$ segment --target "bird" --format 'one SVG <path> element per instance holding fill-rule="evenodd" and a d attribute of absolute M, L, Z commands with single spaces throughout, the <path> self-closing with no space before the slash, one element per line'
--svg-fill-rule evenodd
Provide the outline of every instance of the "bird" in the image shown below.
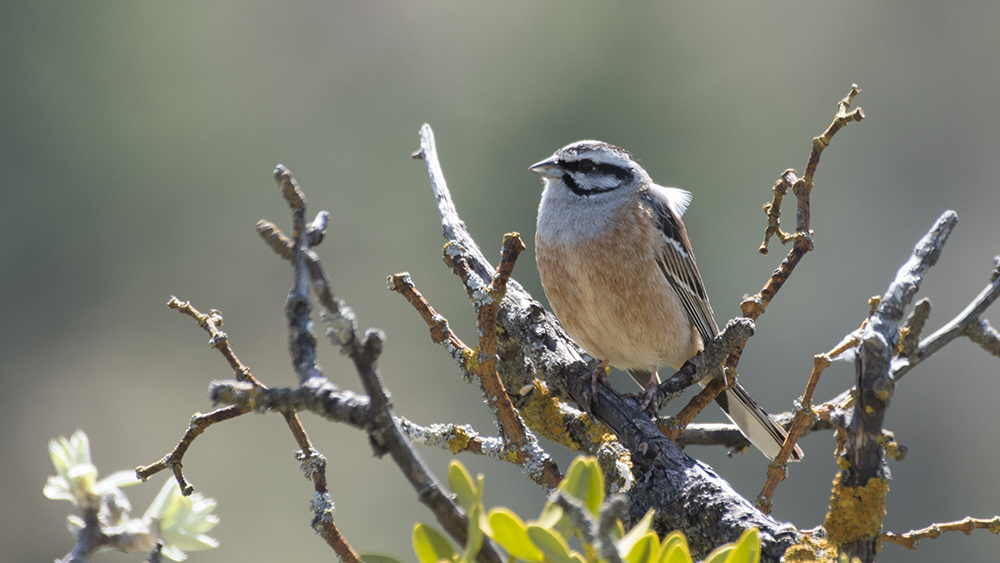
<path fill-rule="evenodd" d="M 536 263 L 545 295 L 565 331 L 589 354 L 601 362 L 594 375 L 603 378 L 609 365 L 626 371 L 644 390 L 643 410 L 654 396 L 660 381 L 657 370 L 661 365 L 677 370 L 720 332 L 696 262 L 687 230 L 681 218 L 692 200 L 690 191 L 657 185 L 627 150 L 596 140 L 581 140 L 562 147 L 546 159 L 528 168 L 543 177 L 543 189 L 538 211 L 535 241 Z M 719 395 L 716 402 L 756 448 L 773 461 L 788 433 L 756 403 L 739 383 Z M 725 376 L 721 366 L 702 381 Z M 802 460 L 803 452 L 797 445 L 789 459 Z"/>

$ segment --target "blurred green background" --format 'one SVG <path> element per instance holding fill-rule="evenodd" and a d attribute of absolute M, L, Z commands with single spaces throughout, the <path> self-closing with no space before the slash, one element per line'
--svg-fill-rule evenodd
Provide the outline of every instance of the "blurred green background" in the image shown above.
<path fill-rule="evenodd" d="M 440 261 L 442 240 L 423 164 L 410 160 L 422 122 L 435 127 L 441 159 L 461 215 L 488 255 L 497 256 L 503 232 L 519 230 L 530 244 L 513 275 L 542 300 L 530 246 L 541 181 L 526 167 L 577 138 L 598 138 L 630 149 L 658 182 L 694 191 L 694 203 L 686 218 L 719 321 L 735 316 L 743 294 L 757 292 L 785 251 L 777 244 L 768 258 L 757 255 L 770 188 L 784 168 L 803 169 L 812 137 L 823 131 L 853 81 L 865 89 L 857 101 L 869 118 L 842 131 L 822 159 L 812 200 L 816 246 L 760 321 L 740 367 L 744 385 L 770 410 L 788 410 L 802 391 L 815 354 L 828 350 L 864 320 L 869 296 L 881 294 L 916 242 L 943 210 L 956 209 L 961 222 L 921 290 L 935 305 L 928 329 L 934 330 L 957 313 L 985 286 L 993 255 L 999 253 L 1000 175 L 1000 3 L 982 2 L 664 3 L 264 2 L 34 2 L 5 2 L 0 9 L 0 212 L 5 234 L 0 250 L 0 482 L 5 487 L 0 542 L 9 561 L 52 561 L 73 545 L 63 523 L 70 504 L 43 499 L 48 439 L 85 429 L 101 474 L 153 462 L 175 445 L 193 412 L 209 410 L 207 382 L 232 375 L 194 322 L 164 307 L 170 294 L 222 312 L 236 353 L 269 386 L 292 385 L 283 308 L 290 270 L 259 241 L 252 227 L 262 217 L 288 228 L 288 213 L 270 175 L 277 162 L 289 166 L 307 193 L 311 211 L 331 211 L 329 236 L 319 249 L 338 295 L 355 307 L 363 326 L 379 326 L 389 334 L 382 369 L 399 413 L 419 423 L 464 422 L 491 436 L 496 431 L 476 386 L 463 384 L 445 351 L 432 344 L 421 320 L 403 299 L 386 291 L 384 276 L 404 269 L 468 342 L 476 335 L 465 292 Z M 910 374 L 898 387 L 886 424 L 910 450 L 905 462 L 893 462 L 886 528 L 898 532 L 967 516 L 988 517 L 1000 511 L 997 486 L 1000 362 L 961 340 Z M 196 490 L 219 500 L 218 550 L 191 554 L 191 561 L 330 560 L 335 556 L 309 528 L 311 489 L 294 460 L 294 443 L 280 417 L 253 415 L 212 428 L 196 442 L 184 462 Z M 338 524 L 358 551 L 386 551 L 413 561 L 409 538 L 415 520 L 433 521 L 390 460 L 373 459 L 365 435 L 304 415 L 311 438 L 327 458 Z M 805 438 L 806 459 L 777 491 L 775 516 L 808 528 L 821 524 L 835 470 L 831 435 Z M 505 504 L 530 517 L 542 507 L 542 493 L 514 467 L 465 455 L 462 462 L 487 475 L 487 504 Z M 998 537 L 979 532 L 922 542 L 915 553 L 888 544 L 879 561 L 993 560 Z M 764 481 L 765 461 L 756 452 L 730 459 L 715 449 L 692 449 L 752 499 Z M 361 388 L 349 363 L 328 346 L 322 347 L 324 373 L 346 388 Z M 817 397 L 825 400 L 851 384 L 854 368 L 841 362 L 827 371 Z M 167 475 L 126 491 L 140 515 Z M 451 455 L 423 448 L 421 453 L 441 476 Z M 142 556 L 107 553 L 95 561 L 140 561 Z M 564 468 L 570 455 L 554 449 Z"/>

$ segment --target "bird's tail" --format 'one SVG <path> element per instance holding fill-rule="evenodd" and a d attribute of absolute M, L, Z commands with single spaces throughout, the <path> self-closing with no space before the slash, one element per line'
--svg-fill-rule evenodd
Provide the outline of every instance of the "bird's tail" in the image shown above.
<path fill-rule="evenodd" d="M 718 395 L 716 401 L 731 420 L 735 423 L 746 438 L 771 461 L 777 456 L 788 433 L 754 401 L 743 387 L 737 383 L 733 388 L 729 389 Z M 796 445 L 793 451 L 789 457 L 789 461 L 800 461 L 804 456 L 804 452 Z"/>

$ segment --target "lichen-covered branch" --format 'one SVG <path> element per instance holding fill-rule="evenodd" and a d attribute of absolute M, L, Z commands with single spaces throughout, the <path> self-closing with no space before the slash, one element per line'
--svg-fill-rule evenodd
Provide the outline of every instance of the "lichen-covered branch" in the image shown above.
<path fill-rule="evenodd" d="M 629 502 L 628 519 L 635 522 L 651 508 L 657 512 L 654 527 L 659 531 L 678 529 L 687 531 L 694 552 L 703 556 L 717 545 L 737 539 L 744 529 L 755 526 L 762 531 L 763 561 L 777 561 L 798 535 L 792 526 L 780 524 L 758 512 L 714 473 L 679 451 L 675 444 L 666 439 L 649 418 L 638 411 L 638 401 L 628 401 L 601 383 L 593 390 L 588 376 L 592 368 L 555 320 L 512 278 L 496 313 L 502 339 L 511 338 L 523 355 L 503 363 L 505 370 L 500 373 L 507 388 L 519 390 L 520 384 L 509 385 L 507 380 L 524 383 L 541 374 L 550 393 L 589 407 L 593 415 L 606 424 L 630 452 L 635 482 L 626 493 Z M 457 214 L 441 170 L 431 129 L 425 124 L 420 131 L 421 148 L 414 156 L 424 159 L 437 203 L 445 238 L 465 249 L 470 273 L 483 285 L 489 284 L 495 270 L 487 261 Z M 718 515 L 709 521 L 703 518 L 704 514 Z"/>
<path fill-rule="evenodd" d="M 878 550 L 885 499 L 888 489 L 889 473 L 886 464 L 882 421 L 892 398 L 895 383 L 890 372 L 892 358 L 900 337 L 900 328 L 906 309 L 910 306 L 927 270 L 936 263 L 944 244 L 957 222 L 957 214 L 948 210 L 938 219 L 930 230 L 917 244 L 910 258 L 900 269 L 862 331 L 855 362 L 856 388 L 853 408 L 843 426 L 846 430 L 845 449 L 838 464 L 842 469 L 835 480 L 830 509 L 824 525 L 830 542 L 850 557 L 858 557 L 863 562 L 873 561 Z"/>
<path fill-rule="evenodd" d="M 446 319 L 438 315 L 415 286 L 409 274 L 397 274 L 389 277 L 388 284 L 390 289 L 404 296 L 424 319 L 431 331 L 432 340 L 445 346 L 465 374 L 473 373 L 477 375 L 488 403 L 492 406 L 499 423 L 503 444 L 504 458 L 524 468 L 529 478 L 550 489 L 554 489 L 562 478 L 555 464 L 541 447 L 537 439 L 525 426 L 497 373 L 495 319 L 497 306 L 502 297 L 517 255 L 525 247 L 516 234 L 505 238 L 503 257 L 500 268 L 489 286 L 477 287 L 474 291 L 478 297 L 475 302 L 479 318 L 480 345 L 478 354 L 467 346 L 449 327 Z M 462 258 L 457 256 L 451 260 L 454 268 L 461 263 Z"/>

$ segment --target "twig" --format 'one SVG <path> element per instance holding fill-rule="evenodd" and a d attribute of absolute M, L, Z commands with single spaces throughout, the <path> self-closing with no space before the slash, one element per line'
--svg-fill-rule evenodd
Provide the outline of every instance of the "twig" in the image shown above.
<path fill-rule="evenodd" d="M 755 322 L 747 318 L 737 318 L 729 321 L 719 334 L 712 342 L 706 343 L 705 348 L 674 374 L 664 380 L 657 388 L 658 409 L 663 407 L 673 398 L 677 396 L 696 382 L 700 381 L 711 372 L 735 349 L 745 344 L 748 339 L 753 335 L 755 328 Z"/>
<path fill-rule="evenodd" d="M 109 542 L 109 538 L 104 534 L 98 516 L 100 506 L 87 507 L 83 512 L 84 527 L 78 532 L 77 541 L 72 550 L 64 557 L 56 563 L 85 563 L 94 552 Z"/>
<path fill-rule="evenodd" d="M 501 263 L 489 286 L 478 285 L 473 291 L 476 296 L 473 301 L 477 312 L 480 344 L 478 357 L 448 326 L 447 320 L 437 314 L 416 288 L 408 274 L 399 274 L 388 277 L 389 288 L 403 295 L 420 314 L 431 330 L 432 339 L 445 347 L 465 372 L 475 372 L 478 376 L 487 400 L 494 409 L 505 445 L 514 463 L 524 468 L 530 478 L 550 489 L 555 488 L 561 479 L 558 469 L 538 443 L 536 438 L 526 429 L 498 375 L 496 355 L 496 309 L 503 297 L 516 257 L 525 248 L 517 233 L 505 237 Z M 459 255 L 449 258 L 450 265 L 458 271 L 465 260 Z M 471 279 L 466 273 L 462 279 Z"/>
<path fill-rule="evenodd" d="M 327 380 L 321 380 L 317 378 L 298 388 L 274 388 L 264 389 L 233 380 L 217 380 L 210 383 L 209 390 L 209 397 L 212 402 L 232 405 L 241 409 L 258 411 L 297 412 L 308 411 L 332 422 L 344 423 L 366 432 L 374 431 L 370 401 L 366 395 L 361 395 L 349 390 L 343 390 Z"/>
<path fill-rule="evenodd" d="M 916 349 L 893 362 L 892 377 L 897 381 L 914 367 L 932 355 L 959 336 L 970 336 L 981 333 L 989 334 L 988 330 L 982 330 L 989 327 L 988 323 L 984 325 L 981 316 L 1000 296 L 1000 257 L 994 257 L 994 268 L 991 272 L 990 282 L 966 308 L 948 323 L 920 342 Z M 996 349 L 991 349 L 988 345 L 983 347 L 993 355 L 998 355 Z"/>
<path fill-rule="evenodd" d="M 378 329 L 369 329 L 362 337 L 358 332 L 356 318 L 351 308 L 334 296 L 319 259 L 307 248 L 311 239 L 305 227 L 305 198 L 290 172 L 280 164 L 275 171 L 275 177 L 293 212 L 293 229 L 294 249 L 292 256 L 294 279 L 286 308 L 290 329 L 290 345 L 294 365 L 302 385 L 325 380 L 315 363 L 315 340 L 310 329 L 308 290 L 311 286 L 320 303 L 327 310 L 324 318 L 330 327 L 327 334 L 353 362 L 371 402 L 373 428 L 370 433 L 372 440 L 379 448 L 379 455 L 388 452 L 417 492 L 419 500 L 430 508 L 446 531 L 461 544 L 466 542 L 468 521 L 463 511 L 444 491 L 440 483 L 410 446 L 394 418 L 386 389 L 381 382 L 377 365 L 384 343 L 384 335 Z M 258 223 L 258 232 L 270 242 L 270 246 L 283 256 L 284 242 L 273 225 Z M 476 559 L 481 563 L 500 563 L 499 556 L 490 542 L 485 542 Z"/>
<path fill-rule="evenodd" d="M 428 427 L 421 426 L 402 417 L 397 417 L 400 427 L 410 441 L 444 449 L 456 454 L 462 452 L 468 452 L 486 456 L 496 459 L 507 460 L 506 456 L 507 446 L 506 441 L 501 437 L 483 437 L 469 424 L 433 424 Z"/>
<path fill-rule="evenodd" d="M 252 404 L 227 406 L 207 414 L 196 414 L 179 442 L 170 453 L 154 464 L 136 469 L 137 477 L 144 481 L 150 476 L 166 468 L 171 469 L 183 493 L 188 496 L 195 489 L 185 479 L 182 469 L 183 456 L 194 440 L 211 425 L 250 412 L 253 408 Z M 224 322 L 221 313 L 214 309 L 203 315 L 188 302 L 172 297 L 167 306 L 193 318 L 210 336 L 210 345 L 223 355 L 235 373 L 237 382 L 258 393 L 270 390 L 253 376 L 250 369 L 241 362 L 233 350 L 225 333 L 218 328 Z M 317 499 L 329 499 L 325 473 L 325 459 L 313 447 L 295 411 L 281 412 L 300 448 L 298 455 L 303 466 L 312 465 L 306 476 L 313 481 Z M 345 563 L 360 563 L 360 558 L 343 537 L 332 519 L 332 503 L 328 506 L 321 506 L 314 503 L 315 515 L 313 525 L 316 530 L 338 554 Z"/>
<path fill-rule="evenodd" d="M 525 468 L 530 478 L 551 489 L 557 486 L 561 477 L 556 465 L 525 426 L 515 409 L 497 372 L 496 318 L 498 306 L 503 299 L 514 263 L 525 246 L 516 232 L 504 237 L 501 262 L 488 284 L 482 284 L 470 271 L 468 257 L 464 251 L 453 248 L 445 253 L 446 261 L 465 283 L 472 296 L 473 305 L 477 313 L 477 326 L 479 337 L 479 354 L 474 366 L 487 398 L 495 410 L 501 433 L 514 447 L 515 463 Z"/>
<path fill-rule="evenodd" d="M 879 538 L 884 542 L 894 543 L 903 546 L 910 550 L 915 550 L 920 539 L 935 539 L 948 532 L 960 531 L 969 536 L 975 529 L 985 529 L 995 535 L 1000 533 L 1000 516 L 996 516 L 991 519 L 979 519 L 968 517 L 962 520 L 945 523 L 935 524 L 922 529 L 912 531 L 899 535 L 889 532 L 883 532 Z"/>
<path fill-rule="evenodd" d="M 183 495 L 190 495 L 195 489 L 185 478 L 182 468 L 183 457 L 195 439 L 211 425 L 245 414 L 249 410 L 238 407 L 230 406 L 206 414 L 196 413 L 191 419 L 189 426 L 176 446 L 160 460 L 147 466 L 136 467 L 136 477 L 145 482 L 149 477 L 165 469 L 171 469 Z M 210 310 L 208 314 L 203 314 L 186 301 L 181 301 L 173 295 L 166 305 L 171 308 L 194 319 L 210 336 L 209 345 L 223 355 L 236 375 L 237 380 L 259 387 L 261 385 L 253 376 L 249 368 L 239 360 L 229 343 L 227 334 L 219 329 L 223 322 L 222 314 L 217 310 Z"/>
<path fill-rule="evenodd" d="M 155 463 L 145 466 L 136 467 L 136 474 L 138 479 L 145 481 L 153 475 L 165 469 L 171 469 L 183 495 L 189 495 L 194 491 L 194 487 L 187 482 L 182 470 L 183 457 L 195 439 L 211 425 L 245 414 L 250 410 L 235 406 L 228 406 L 206 414 L 196 413 L 191 419 L 189 426 L 176 446 L 167 454 Z"/>
<path fill-rule="evenodd" d="M 740 306 L 744 317 L 754 321 L 761 315 L 806 253 L 813 249 L 812 242 L 810 196 L 814 183 L 814 175 L 822 153 L 838 130 L 850 123 L 864 119 L 864 112 L 859 108 L 847 114 L 854 97 L 862 91 L 855 83 L 849 94 L 838 103 L 838 112 L 830 126 L 819 137 L 815 137 L 804 175 L 799 179 L 793 169 L 786 170 L 773 188 L 774 196 L 772 203 L 763 206 L 769 222 L 759 252 L 767 254 L 767 243 L 772 234 L 779 234 L 782 243 L 792 240 L 793 246 L 759 293 L 744 300 Z M 675 417 L 674 428 L 667 437 L 676 438 L 687 425 L 728 386 L 733 383 L 716 378 L 709 382 L 701 392 Z M 794 236 L 780 232 L 780 203 L 789 188 L 797 198 L 796 230 Z M 737 347 L 730 352 L 725 362 L 727 379 L 734 378 L 745 344 Z M 790 452 L 795 445 L 793 440 L 787 447 Z"/>
<path fill-rule="evenodd" d="M 768 464 L 767 477 L 761 492 L 756 499 L 756 506 L 765 513 L 770 513 L 772 506 L 771 499 L 778 485 L 787 475 L 786 464 L 795 444 L 805 430 L 817 417 L 812 407 L 813 396 L 821 375 L 826 368 L 830 366 L 833 360 L 848 350 L 859 344 L 860 329 L 850 335 L 834 348 L 827 353 L 814 356 L 814 365 L 804 393 L 797 406 L 794 420 L 788 432 L 788 437 L 772 463 Z"/>
<path fill-rule="evenodd" d="M 401 294 L 409 302 L 425 321 L 429 328 L 432 341 L 444 347 L 455 361 L 461 366 L 463 375 L 471 382 L 471 375 L 474 370 L 475 354 L 451 329 L 446 318 L 440 315 L 436 311 L 416 288 L 408 271 L 387 277 L 387 285 L 390 290 Z"/>
<path fill-rule="evenodd" d="M 740 452 L 751 446 L 750 441 L 746 438 L 735 424 L 715 423 L 697 423 L 689 425 L 678 437 L 675 441 L 678 446 L 683 449 L 689 446 L 721 446 L 732 452 Z M 661 430 L 665 429 L 661 425 Z"/>

